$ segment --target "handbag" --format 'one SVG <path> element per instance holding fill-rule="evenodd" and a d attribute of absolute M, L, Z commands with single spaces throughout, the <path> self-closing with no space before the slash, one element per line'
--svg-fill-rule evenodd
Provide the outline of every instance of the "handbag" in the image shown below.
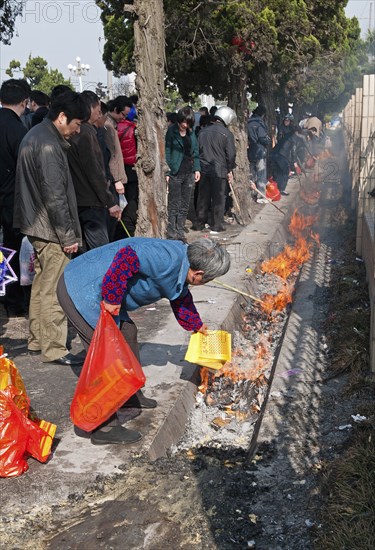
<path fill-rule="evenodd" d="M 70 416 L 73 423 L 84 431 L 92 431 L 107 420 L 134 394 L 145 384 L 145 377 L 141 365 L 131 350 L 110 313 L 105 310 L 103 303 L 101 303 L 101 311 L 77 385 L 70 409 Z"/>

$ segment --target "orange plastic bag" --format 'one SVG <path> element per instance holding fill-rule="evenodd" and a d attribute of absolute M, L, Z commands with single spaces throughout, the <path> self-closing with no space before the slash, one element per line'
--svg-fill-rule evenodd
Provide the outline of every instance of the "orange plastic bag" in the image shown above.
<path fill-rule="evenodd" d="M 3 346 L 0 346 L 0 390 L 3 390 L 9 386 L 14 386 L 18 391 L 14 395 L 14 401 L 18 409 L 22 411 L 27 417 L 29 413 L 29 401 L 23 380 L 17 368 L 11 360 L 7 358 L 3 351 Z"/>
<path fill-rule="evenodd" d="M 14 385 L 8 385 L 5 389 L 0 391 L 0 477 L 12 477 L 20 475 L 28 469 L 28 464 L 26 458 L 28 454 L 41 462 L 46 462 L 49 455 L 56 428 L 55 425 L 42 421 L 34 421 L 28 418 L 26 414 L 17 407 L 17 397 L 20 397 L 21 393 Z"/>
<path fill-rule="evenodd" d="M 279 200 L 281 199 L 281 195 L 276 181 L 275 181 L 271 176 L 266 186 L 266 197 L 270 200 L 274 201 L 274 202 Z"/>
<path fill-rule="evenodd" d="M 128 345 L 116 324 L 111 314 L 101 305 L 101 313 L 83 366 L 70 409 L 71 420 L 76 426 L 86 431 L 91 431 L 103 423 L 115 412 L 135 393 L 145 384 L 145 377 L 141 366 Z"/>

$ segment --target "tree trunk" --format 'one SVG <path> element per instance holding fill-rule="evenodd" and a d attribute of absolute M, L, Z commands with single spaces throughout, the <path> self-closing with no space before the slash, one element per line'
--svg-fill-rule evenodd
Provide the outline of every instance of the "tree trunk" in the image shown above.
<path fill-rule="evenodd" d="M 275 112 L 276 104 L 271 70 L 269 66 L 265 64 L 261 64 L 259 68 L 259 73 L 258 77 L 257 90 L 258 103 L 263 105 L 266 109 L 266 120 L 269 132 L 269 135 L 271 135 L 272 125 L 276 124 L 275 123 Z"/>
<path fill-rule="evenodd" d="M 272 165 L 270 153 L 275 143 L 276 129 L 276 114 L 275 110 L 276 106 L 275 95 L 273 86 L 274 86 L 270 67 L 265 64 L 261 64 L 259 70 L 257 86 L 257 93 L 258 103 L 263 105 L 266 109 L 266 115 L 265 119 L 268 130 L 268 134 L 272 139 L 272 144 L 268 146 L 267 157 L 267 179 L 272 173 Z"/>
<path fill-rule="evenodd" d="M 232 130 L 234 135 L 236 146 L 236 162 L 237 166 L 234 175 L 234 191 L 233 204 L 239 223 L 246 225 L 250 222 L 251 216 L 251 191 L 249 186 L 250 182 L 250 176 L 249 163 L 247 155 L 248 142 L 247 133 L 247 99 L 246 94 L 247 90 L 246 81 L 246 77 L 242 75 L 234 75 L 231 79 L 231 91 L 228 98 L 228 104 L 237 113 L 238 123 L 233 126 Z"/>
<path fill-rule="evenodd" d="M 137 140 L 137 153 L 138 159 L 136 166 L 139 184 L 139 200 L 136 236 L 159 237 L 165 237 L 167 215 L 166 202 L 165 157 L 165 144 L 166 120 L 164 109 L 165 46 L 163 0 L 134 0 L 134 5 L 124 5 L 124 11 L 133 13 L 134 19 L 134 55 L 136 71 L 136 87 L 139 97 L 137 107 L 138 117 Z"/>

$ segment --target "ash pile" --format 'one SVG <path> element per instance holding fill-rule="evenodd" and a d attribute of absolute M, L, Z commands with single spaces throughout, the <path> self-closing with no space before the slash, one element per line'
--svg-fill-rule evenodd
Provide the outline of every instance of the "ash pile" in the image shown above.
<path fill-rule="evenodd" d="M 288 244 L 280 254 L 262 263 L 257 272 L 252 274 L 256 281 L 258 301 L 250 300 L 242 306 L 236 329 L 232 335 L 233 339 L 232 360 L 224 365 L 220 370 L 213 370 L 201 367 L 201 383 L 198 389 L 195 406 L 186 428 L 184 436 L 173 451 L 202 447 L 248 449 L 253 436 L 256 423 L 258 419 L 272 379 L 272 375 L 293 298 L 293 293 L 301 267 L 311 256 L 315 247 L 319 247 L 319 236 L 310 229 L 316 221 L 315 216 L 304 216 L 295 211 L 291 219 L 289 230 L 294 239 L 294 244 Z"/>

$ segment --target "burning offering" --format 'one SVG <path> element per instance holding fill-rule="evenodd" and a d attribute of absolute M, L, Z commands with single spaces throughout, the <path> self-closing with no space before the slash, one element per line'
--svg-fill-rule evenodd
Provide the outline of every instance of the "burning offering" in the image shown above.
<path fill-rule="evenodd" d="M 214 369 L 221 369 L 226 362 L 231 361 L 231 334 L 225 331 L 219 330 L 208 331 L 207 335 L 197 332 L 191 336 L 188 349 L 184 360 L 206 367 Z"/>
<path fill-rule="evenodd" d="M 196 401 L 196 410 L 190 419 L 190 423 L 183 445 L 190 447 L 202 445 L 242 447 L 248 445 L 267 394 L 275 362 L 276 353 L 293 298 L 294 288 L 302 265 L 311 258 L 314 248 L 319 245 L 319 236 L 311 230 L 317 219 L 317 216 L 304 216 L 296 210 L 290 220 L 289 231 L 293 238 L 278 255 L 263 262 L 255 275 L 258 285 L 258 295 L 262 298 L 242 303 L 240 330 L 234 331 L 231 358 L 224 363 L 223 357 L 214 371 L 207 361 L 208 355 L 201 357 L 202 350 L 200 347 L 205 337 L 200 334 L 193 334 L 186 359 L 203 366 L 200 371 L 201 378 Z M 248 297 L 255 298 L 245 293 L 239 292 Z"/>

